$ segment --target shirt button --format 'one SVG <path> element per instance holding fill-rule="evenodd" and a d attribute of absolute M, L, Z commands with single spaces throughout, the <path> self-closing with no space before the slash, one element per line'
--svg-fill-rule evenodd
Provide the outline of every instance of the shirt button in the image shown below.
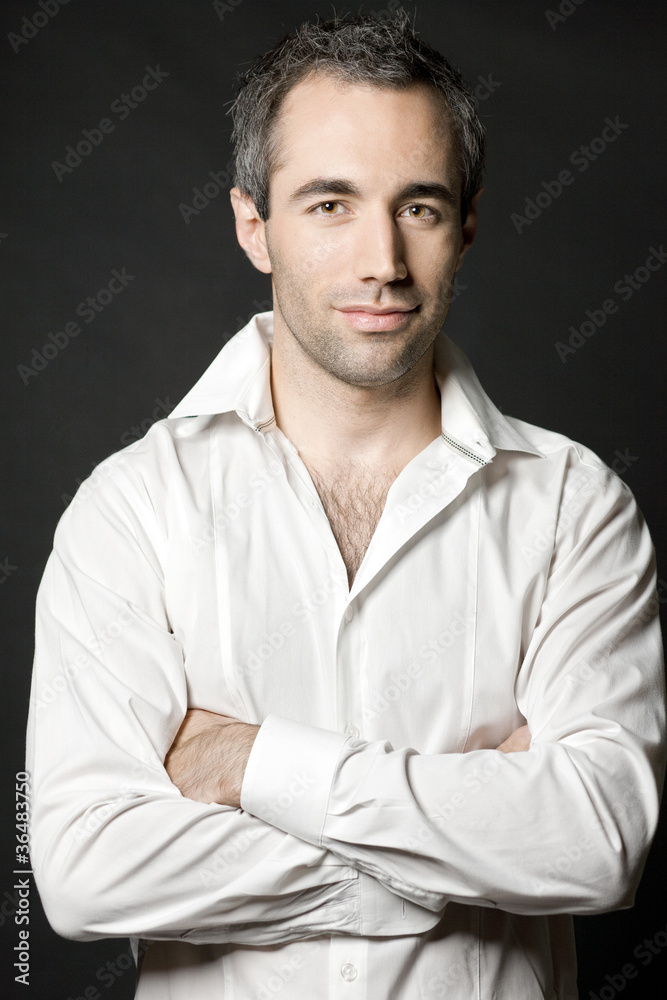
<path fill-rule="evenodd" d="M 341 974 L 342 978 L 346 981 L 351 982 L 355 980 L 357 976 L 357 969 L 352 963 L 348 963 L 343 965 L 341 969 Z"/>
<path fill-rule="evenodd" d="M 430 460 L 426 463 L 429 468 L 434 469 L 440 469 L 444 467 L 444 463 L 442 461 L 434 460 Z"/>
<path fill-rule="evenodd" d="M 344 620 L 347 624 L 351 621 L 354 615 L 354 609 L 350 606 L 348 606 L 345 611 L 344 616 Z"/>
<path fill-rule="evenodd" d="M 359 736 L 359 730 L 353 723 L 348 723 L 344 731 L 346 735 L 351 736 L 355 738 Z"/>

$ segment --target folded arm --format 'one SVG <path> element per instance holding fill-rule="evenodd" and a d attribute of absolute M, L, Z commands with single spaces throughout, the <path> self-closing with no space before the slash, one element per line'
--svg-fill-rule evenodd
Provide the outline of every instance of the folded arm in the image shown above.
<path fill-rule="evenodd" d="M 240 809 L 242 784 L 251 750 L 260 727 L 204 710 L 189 709 L 165 760 L 165 767 L 172 781 L 186 797 L 202 802 L 214 802 Z M 504 753 L 524 752 L 530 748 L 530 733 L 528 725 L 517 728 L 497 749 Z"/>
<path fill-rule="evenodd" d="M 353 869 L 325 849 L 304 842 L 240 810 L 183 796 L 164 768 L 165 759 L 189 707 L 183 648 L 170 629 L 164 598 L 160 552 L 165 543 L 146 510 L 146 498 L 110 480 L 65 512 L 38 596 L 36 650 L 28 731 L 27 764 L 33 783 L 31 858 L 46 915 L 60 935 L 81 940 L 118 936 L 210 942 L 275 943 L 327 933 L 359 935 L 412 934 L 430 928 L 437 919 L 425 909 L 405 903 L 375 879 Z"/>
<path fill-rule="evenodd" d="M 529 752 L 502 754 L 487 748 L 460 754 L 423 754 L 382 741 L 366 742 L 274 716 L 265 719 L 250 753 L 240 799 L 243 809 L 312 844 L 327 848 L 342 861 L 372 875 L 403 897 L 438 911 L 449 901 L 485 905 L 523 914 L 592 913 L 631 905 L 656 824 L 664 769 L 665 697 L 652 544 L 631 495 L 621 482 L 611 477 L 574 517 L 571 511 L 557 532 L 540 615 L 516 675 L 515 694 L 518 707 L 530 727 L 532 741 Z M 284 795 L 297 768 L 308 792 L 291 798 Z"/>

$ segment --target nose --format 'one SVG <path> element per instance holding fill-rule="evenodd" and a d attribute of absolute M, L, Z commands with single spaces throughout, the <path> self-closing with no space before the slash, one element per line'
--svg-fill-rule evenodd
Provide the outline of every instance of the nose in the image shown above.
<path fill-rule="evenodd" d="M 372 279 L 383 284 L 401 280 L 406 277 L 408 272 L 404 257 L 404 247 L 399 227 L 393 217 L 384 210 L 378 209 L 357 220 L 353 252 L 355 257 L 353 261 L 355 276 L 361 280 Z"/>

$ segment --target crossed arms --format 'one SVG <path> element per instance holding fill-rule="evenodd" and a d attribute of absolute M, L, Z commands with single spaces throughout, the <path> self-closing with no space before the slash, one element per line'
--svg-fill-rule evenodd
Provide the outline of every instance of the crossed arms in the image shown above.
<path fill-rule="evenodd" d="M 70 509 L 61 524 L 40 591 L 27 769 L 33 774 L 34 804 L 31 856 L 46 915 L 60 934 L 82 940 L 113 936 L 264 945 L 327 933 L 386 936 L 424 932 L 435 924 L 449 900 L 526 913 L 593 912 L 630 904 L 656 822 L 663 762 L 664 702 L 650 547 L 627 497 L 615 495 L 552 574 L 541 617 L 516 681 L 516 701 L 533 737 L 527 753 L 525 729 L 495 749 L 428 755 L 382 742 L 368 743 L 270 715 L 259 727 L 189 710 L 184 648 L 172 631 L 159 585 L 161 537 L 150 529 L 149 512 L 135 513 L 146 497 L 139 490 L 126 502 L 111 483 L 80 506 Z M 597 667 L 584 677 L 579 656 L 592 603 L 606 629 Z M 304 791 L 288 809 L 271 809 L 271 796 L 288 786 L 295 773 L 303 774 Z M 475 812 L 456 805 L 462 792 L 492 768 L 493 776 L 475 798 Z M 641 573 L 624 567 L 630 550 L 642 549 Z M 88 636 L 110 634 L 115 623 L 113 643 L 102 638 L 92 648 Z M 559 865 L 577 847 L 577 863 Z"/>
<path fill-rule="evenodd" d="M 255 738 L 260 727 L 204 710 L 190 709 L 165 759 L 165 768 L 171 780 L 187 798 L 202 802 L 212 802 L 237 808 L 241 807 L 241 789 L 247 763 Z M 524 752 L 530 748 L 530 733 L 527 725 L 516 729 L 497 749 L 503 753 Z"/>

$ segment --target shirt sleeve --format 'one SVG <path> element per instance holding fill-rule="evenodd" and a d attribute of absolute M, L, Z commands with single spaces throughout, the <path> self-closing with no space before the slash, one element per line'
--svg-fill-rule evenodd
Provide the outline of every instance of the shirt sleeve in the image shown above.
<path fill-rule="evenodd" d="M 594 913 L 631 905 L 657 821 L 664 768 L 665 690 L 651 539 L 631 494 L 619 478 L 603 470 L 593 487 L 574 497 L 559 519 L 541 610 L 515 679 L 516 704 L 532 730 L 530 751 L 508 754 L 489 748 L 460 754 L 422 755 L 410 748 L 395 749 L 388 741 L 366 742 L 269 715 L 261 727 L 250 755 L 242 789 L 241 808 L 316 846 L 326 847 L 342 861 L 374 876 L 399 895 L 436 910 L 450 901 L 496 907 L 519 914 Z M 310 793 L 291 801 L 280 795 L 298 766 Z"/>
<path fill-rule="evenodd" d="M 139 485 L 123 490 L 111 479 L 72 503 L 61 521 L 38 595 L 35 657 L 27 738 L 27 768 L 34 786 L 30 857 L 46 915 L 58 934 L 80 940 L 124 936 L 208 943 L 272 944 L 321 934 L 378 935 L 411 934 L 430 928 L 436 921 L 429 910 L 404 902 L 377 880 L 351 867 L 324 848 L 311 845 L 235 808 L 189 800 L 172 784 L 162 763 L 189 706 L 183 649 L 169 627 L 159 554 L 160 538 Z"/>

